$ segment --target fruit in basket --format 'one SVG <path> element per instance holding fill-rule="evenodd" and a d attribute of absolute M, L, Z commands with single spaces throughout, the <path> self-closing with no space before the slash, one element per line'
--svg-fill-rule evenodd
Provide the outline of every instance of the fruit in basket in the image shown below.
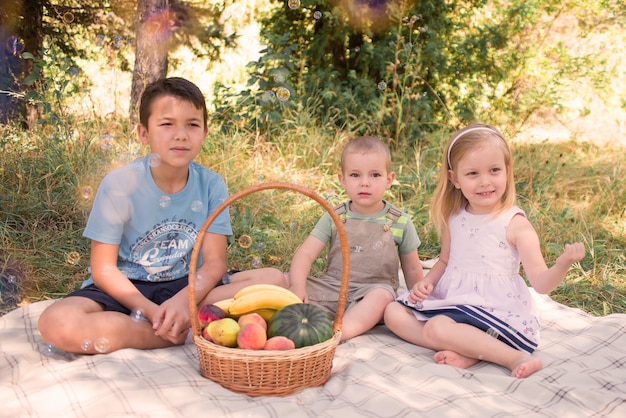
<path fill-rule="evenodd" d="M 267 309 L 278 310 L 288 305 L 303 302 L 294 293 L 285 288 L 279 286 L 267 284 L 249 285 L 242 289 L 234 296 L 234 300 L 228 308 L 229 315 L 236 317 L 262 309 Z"/>
<path fill-rule="evenodd" d="M 273 336 L 275 337 L 268 338 L 264 346 L 264 350 L 286 350 L 295 349 L 295 343 L 287 337 L 281 336 Z"/>
<path fill-rule="evenodd" d="M 209 337 L 214 343 L 225 347 L 236 347 L 237 343 L 237 336 L 240 330 L 240 328 L 236 320 L 226 317 L 209 323 L 206 329 Z"/>
<path fill-rule="evenodd" d="M 237 336 L 237 345 L 239 348 L 253 350 L 260 350 L 264 348 L 267 338 L 266 332 L 265 328 L 257 323 L 251 322 L 244 325 L 240 330 Z"/>
<path fill-rule="evenodd" d="M 226 314 L 221 308 L 215 305 L 211 304 L 204 304 L 198 311 L 198 319 L 200 323 L 201 328 L 205 328 L 209 323 L 219 319 L 225 318 Z"/>
<path fill-rule="evenodd" d="M 229 307 L 232 303 L 234 300 L 234 298 L 230 298 L 215 302 L 214 301 L 214 305 L 220 307 L 227 315 L 228 313 Z"/>
<path fill-rule="evenodd" d="M 272 316 L 276 313 L 277 310 L 273 309 L 258 309 L 254 311 L 251 313 L 256 313 L 260 315 L 266 322 L 266 323 L 270 321 Z"/>
<path fill-rule="evenodd" d="M 305 303 L 298 303 L 289 305 L 277 311 L 268 324 L 268 337 L 283 336 L 288 338 L 294 342 L 296 348 L 318 344 L 331 338 L 334 334 L 332 321 L 326 312 L 316 305 Z"/>
<path fill-rule="evenodd" d="M 255 312 L 243 315 L 238 318 L 238 323 L 242 330 L 245 325 L 250 323 L 254 323 L 258 325 L 263 328 L 265 333 L 267 329 L 267 323 L 265 319 L 259 314 Z"/>
<path fill-rule="evenodd" d="M 207 331 L 208 326 L 202 329 L 202 337 L 208 341 L 212 342 L 212 340 L 211 338 L 208 334 L 208 329 Z"/>

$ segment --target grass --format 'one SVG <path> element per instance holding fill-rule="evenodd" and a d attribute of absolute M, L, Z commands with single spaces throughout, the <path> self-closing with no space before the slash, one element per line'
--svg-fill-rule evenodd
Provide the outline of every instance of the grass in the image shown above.
<path fill-rule="evenodd" d="M 513 137 L 518 201 L 539 233 L 546 262 L 552 264 L 566 242 L 582 240 L 587 247 L 587 256 L 573 267 L 562 284 L 550 295 L 558 301 L 596 315 L 626 312 L 626 196 L 623 129 L 625 117 L 623 88 L 625 74 L 623 25 L 604 26 L 582 36 L 580 22 L 573 14 L 562 15 L 550 42 L 581 54 L 591 51 L 598 52 L 593 74 L 610 76 L 610 88 L 599 88 L 592 79 L 559 80 L 561 102 L 558 107 L 535 112 L 521 126 L 498 126 Z M 35 131 L 24 132 L 17 123 L 0 127 L 0 315 L 20 304 L 60 297 L 78 286 L 88 274 L 89 242 L 81 236 L 98 183 L 109 170 L 147 152 L 134 138 L 133 126 L 123 113 L 131 75 L 107 61 L 89 61 L 80 64 L 87 79 L 75 77 L 65 83 L 48 83 L 49 92 L 41 92 L 42 103 L 50 102 L 49 111 Z M 265 181 L 288 181 L 309 187 L 334 204 L 345 198 L 337 179 L 339 149 L 350 134 L 311 119 L 312 112 L 303 109 L 297 114 L 284 113 L 280 135 L 269 136 L 243 130 L 226 134 L 220 126 L 211 126 L 204 149 L 197 161 L 223 175 L 232 192 Z M 287 270 L 294 251 L 310 231 L 323 209 L 310 199 L 291 192 L 265 191 L 246 197 L 232 206 L 234 235 L 229 241 L 229 265 L 241 269 L 272 265 Z M 386 198 L 410 213 L 422 240 L 420 254 L 423 259 L 436 257 L 440 248 L 437 237 L 428 220 L 429 201 L 437 180 L 442 143 L 445 131 L 424 139 L 422 149 L 394 149 L 393 166 L 398 178 Z M 176 51 L 176 61 L 195 63 L 184 68 L 170 68 L 170 74 L 201 79 L 203 91 L 210 92 L 216 74 L 225 74 L 234 83 L 244 84 L 243 64 L 258 57 L 258 39 L 242 39 L 242 45 L 249 46 L 228 57 L 225 71 L 215 67 L 208 77 L 198 75 L 199 66 L 189 51 Z M 254 0 L 234 5 L 233 16 L 253 16 L 257 7 Z M 239 26 L 251 29 L 254 22 L 244 21 Z M 323 257 L 314 266 L 318 272 L 323 266 Z M 90 88 L 68 88 L 73 83 Z M 227 66 L 235 62 L 242 64 L 236 69 Z"/>
<path fill-rule="evenodd" d="M 146 152 L 134 141 L 132 132 L 107 130 L 114 140 L 104 146 L 101 140 L 101 123 L 91 120 L 74 124 L 77 133 L 70 139 L 60 136 L 58 127 L 43 126 L 33 135 L 12 126 L 4 126 L 0 171 L 1 219 L 0 264 L 11 269 L 14 284 L 20 284 L 22 303 L 58 297 L 77 287 L 88 273 L 89 243 L 81 235 L 98 182 L 108 170 Z M 582 240 L 587 247 L 587 256 L 572 268 L 563 283 L 551 296 L 558 301 L 596 315 L 626 312 L 626 259 L 622 249 L 626 247 L 626 197 L 624 147 L 571 141 L 554 143 L 546 141 L 539 143 L 514 143 L 518 201 L 539 233 L 546 261 L 551 265 L 567 241 Z M 338 152 L 348 134 L 322 129 L 313 124 L 288 130 L 272 143 L 250 131 L 227 135 L 214 125 L 198 161 L 223 175 L 232 191 L 267 181 L 288 181 L 311 188 L 333 204 L 346 198 L 337 180 Z M 311 229 L 323 210 L 316 202 L 295 192 L 274 190 L 255 193 L 235 202 L 231 210 L 235 234 L 229 241 L 229 265 L 235 268 L 244 269 L 270 265 L 288 269 L 292 254 Z M 423 260 L 437 256 L 440 244 L 428 220 L 428 203 L 436 182 L 441 150 L 437 144 L 409 152 L 395 153 L 394 160 L 397 182 L 388 193 L 388 200 L 401 206 L 411 214 L 422 240 L 420 254 Z M 319 272 L 324 263 L 321 257 L 315 267 Z M 12 307 L 5 303 L 4 311 Z"/>

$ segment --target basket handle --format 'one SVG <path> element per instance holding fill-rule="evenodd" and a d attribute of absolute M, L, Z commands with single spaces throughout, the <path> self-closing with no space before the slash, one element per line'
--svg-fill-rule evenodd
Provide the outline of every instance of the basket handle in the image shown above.
<path fill-rule="evenodd" d="M 195 281 L 198 258 L 204 236 L 208 228 L 220 213 L 224 210 L 233 202 L 252 193 L 269 189 L 280 189 L 293 190 L 311 198 L 321 205 L 330 215 L 336 227 L 341 246 L 342 264 L 342 276 L 337 309 L 333 325 L 334 332 L 341 331 L 343 316 L 345 309 L 350 271 L 349 266 L 349 247 L 346 233 L 342 221 L 334 211 L 332 206 L 317 193 L 307 188 L 295 184 L 283 182 L 267 182 L 246 188 L 233 194 L 218 206 L 210 215 L 200 229 L 192 251 L 190 262 L 188 292 L 192 328 L 194 337 L 201 334 L 200 324 L 198 318 L 198 309 L 195 300 Z"/>

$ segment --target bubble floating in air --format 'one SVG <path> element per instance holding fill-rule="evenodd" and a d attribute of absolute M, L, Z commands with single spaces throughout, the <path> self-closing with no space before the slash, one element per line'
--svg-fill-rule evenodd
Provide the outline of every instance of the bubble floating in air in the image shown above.
<path fill-rule="evenodd" d="M 24 51 L 25 47 L 25 43 L 23 39 L 16 36 L 12 36 L 10 37 L 9 37 L 6 43 L 6 48 L 7 52 L 13 55 L 18 55 L 22 53 Z"/>
<path fill-rule="evenodd" d="M 136 321 L 144 320 L 145 318 L 143 314 L 143 312 L 140 308 L 136 308 L 131 311 L 130 314 L 131 319 L 135 320 Z"/>
<path fill-rule="evenodd" d="M 274 91 L 272 90 L 268 90 L 264 92 L 261 98 L 261 101 L 265 103 L 273 102 L 276 96 Z"/>
<path fill-rule="evenodd" d="M 86 339 L 81 342 L 81 350 L 85 352 L 89 352 L 90 351 L 92 347 L 92 343 L 90 339 Z"/>
<path fill-rule="evenodd" d="M 378 89 L 382 91 L 386 89 L 387 86 L 385 81 L 380 81 L 378 84 Z"/>
<path fill-rule="evenodd" d="M 68 264 L 75 265 L 80 261 L 80 255 L 79 253 L 75 251 L 72 251 L 66 254 L 66 261 Z"/>
<path fill-rule="evenodd" d="M 149 163 L 150 167 L 156 167 L 160 166 L 161 162 L 161 157 L 160 155 L 156 153 L 152 153 L 149 157 Z"/>
<path fill-rule="evenodd" d="M 279 87 L 276 91 L 276 97 L 277 97 L 279 101 L 284 102 L 288 100 L 290 96 L 290 92 L 287 88 L 283 87 Z"/>
<path fill-rule="evenodd" d="M 171 202 L 171 198 L 169 196 L 163 195 L 159 200 L 159 204 L 162 208 L 166 208 L 170 206 Z"/>
<path fill-rule="evenodd" d="M 263 265 L 261 258 L 257 256 L 254 256 L 251 261 L 252 267 L 257 268 L 261 268 Z"/>
<path fill-rule="evenodd" d="M 113 137 L 114 136 L 109 133 L 105 133 L 100 136 L 100 146 L 101 150 L 106 151 L 107 151 L 111 149 L 113 145 Z"/>
<path fill-rule="evenodd" d="M 203 204 L 201 200 L 195 200 L 191 202 L 191 209 L 192 211 L 197 213 L 202 211 L 203 207 Z"/>
<path fill-rule="evenodd" d="M 92 189 L 90 186 L 87 186 L 83 187 L 81 194 L 84 199 L 89 199 L 92 195 Z"/>
<path fill-rule="evenodd" d="M 67 12 L 63 14 L 63 22 L 66 23 L 72 23 L 74 20 L 74 14 L 71 12 Z"/>
<path fill-rule="evenodd" d="M 105 337 L 100 337 L 95 340 L 94 345 L 95 350 L 100 353 L 104 353 L 108 351 L 110 347 L 110 343 L 108 339 Z"/>
<path fill-rule="evenodd" d="M 295 10 L 299 8 L 301 4 L 301 1 L 299 0 L 288 0 L 288 7 L 293 10 Z"/>

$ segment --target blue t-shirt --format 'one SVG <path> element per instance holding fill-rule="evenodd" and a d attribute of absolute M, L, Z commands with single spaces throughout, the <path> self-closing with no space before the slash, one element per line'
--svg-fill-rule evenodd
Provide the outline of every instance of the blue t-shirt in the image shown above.
<path fill-rule="evenodd" d="M 150 156 L 145 156 L 107 174 L 99 186 L 83 236 L 106 244 L 119 245 L 117 266 L 128 279 L 156 282 L 174 280 L 188 275 L 191 255 L 199 230 L 209 216 L 228 196 L 227 186 L 220 175 L 194 162 L 190 162 L 188 182 L 182 191 L 174 194 L 166 194 L 155 184 L 150 171 Z M 208 232 L 225 235 L 232 235 L 229 212 L 226 208 L 208 228 Z M 91 277 L 83 283 L 83 287 L 93 282 Z M 202 263 L 200 254 L 197 263 Z"/>

